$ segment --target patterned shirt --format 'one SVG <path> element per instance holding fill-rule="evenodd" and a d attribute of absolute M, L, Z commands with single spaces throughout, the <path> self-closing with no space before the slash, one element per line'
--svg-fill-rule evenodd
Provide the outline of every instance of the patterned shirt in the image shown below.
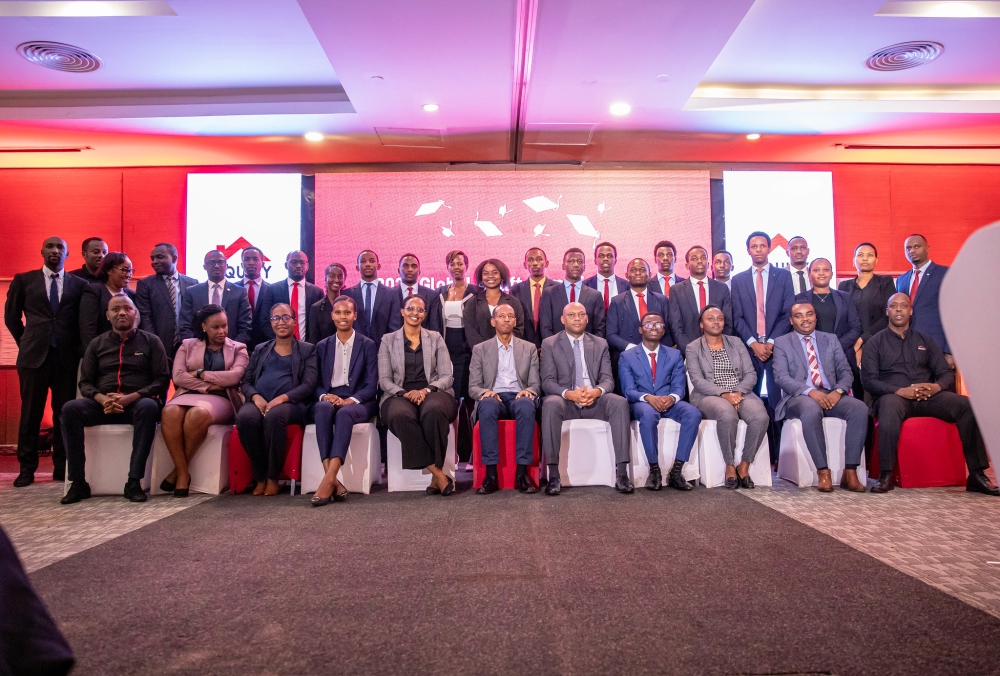
<path fill-rule="evenodd" d="M 728 392 L 732 392 L 736 391 L 739 381 L 736 369 L 731 363 L 725 348 L 717 350 L 709 350 L 713 365 L 714 377 L 714 381 L 715 385 Z"/>

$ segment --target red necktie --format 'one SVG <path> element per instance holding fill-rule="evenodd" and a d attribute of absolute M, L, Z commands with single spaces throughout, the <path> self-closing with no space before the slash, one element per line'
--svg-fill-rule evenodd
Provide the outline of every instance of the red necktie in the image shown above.
<path fill-rule="evenodd" d="M 652 376 L 654 384 L 655 384 L 657 372 L 656 352 L 648 354 L 651 362 L 651 368 Z"/>
<path fill-rule="evenodd" d="M 647 305 L 644 299 L 644 293 L 637 293 L 636 295 L 638 299 L 639 311 L 640 321 L 647 313 Z"/>
<path fill-rule="evenodd" d="M 294 336 L 296 340 L 300 340 L 300 332 L 297 318 L 298 314 L 298 305 L 299 299 L 298 282 L 294 282 L 291 297 L 292 314 L 294 323 Z"/>
<path fill-rule="evenodd" d="M 575 284 L 572 284 L 570 290 L 570 303 L 575 303 L 576 299 Z"/>
<path fill-rule="evenodd" d="M 808 358 L 810 374 L 813 385 L 817 388 L 823 388 L 822 380 L 819 369 L 818 361 L 810 336 L 805 336 Z"/>
<path fill-rule="evenodd" d="M 704 285 L 704 281 L 698 281 L 699 289 L 699 310 L 703 309 L 707 305 L 707 300 L 706 291 Z"/>
<path fill-rule="evenodd" d="M 666 297 L 670 297 L 670 277 L 663 277 L 663 293 Z"/>
<path fill-rule="evenodd" d="M 248 298 L 251 314 L 253 314 L 255 307 L 255 287 L 256 285 L 253 281 L 249 282 Z"/>
<path fill-rule="evenodd" d="M 533 306 L 533 318 L 535 327 L 538 328 L 541 293 L 541 283 L 533 283 L 534 287 Z"/>
<path fill-rule="evenodd" d="M 408 287 L 407 292 L 407 298 L 411 298 L 413 294 L 413 289 L 412 287 Z"/>
<path fill-rule="evenodd" d="M 610 295 L 609 283 L 609 279 L 604 279 L 604 308 L 607 313 L 609 305 Z"/>
<path fill-rule="evenodd" d="M 915 269 L 914 272 L 913 280 L 909 295 L 911 305 L 914 303 L 918 288 L 919 284 L 919 276 L 921 271 L 919 269 Z"/>

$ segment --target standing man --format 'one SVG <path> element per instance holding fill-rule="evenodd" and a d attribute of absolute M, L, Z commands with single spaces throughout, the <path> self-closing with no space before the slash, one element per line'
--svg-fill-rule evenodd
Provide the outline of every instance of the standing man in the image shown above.
<path fill-rule="evenodd" d="M 103 239 L 95 237 L 89 237 L 83 241 L 82 248 L 82 254 L 84 261 L 84 265 L 80 268 L 76 270 L 70 271 L 70 274 L 82 279 L 88 284 L 101 281 L 98 276 L 104 258 L 108 253 L 108 247 Z"/>
<path fill-rule="evenodd" d="M 397 295 L 377 279 L 380 266 L 377 254 L 371 250 L 363 250 L 357 257 L 356 269 L 360 272 L 361 280 L 357 285 L 344 290 L 344 294 L 354 298 L 359 309 L 359 318 L 355 327 L 358 332 L 372 339 L 379 348 L 384 335 L 395 331 L 402 327 L 401 306 L 397 300 Z"/>
<path fill-rule="evenodd" d="M 925 237 L 919 234 L 908 236 L 904 244 L 906 257 L 914 267 L 896 280 L 896 291 L 908 294 L 912 311 L 914 329 L 932 336 L 943 352 L 945 360 L 952 369 L 956 366 L 950 350 L 939 313 L 939 295 L 941 284 L 949 268 L 935 263 L 929 259 L 929 246 Z"/>
<path fill-rule="evenodd" d="M 559 284 L 547 278 L 546 273 L 548 262 L 545 252 L 541 248 L 534 247 L 525 252 L 524 267 L 529 273 L 528 279 L 513 285 L 510 292 L 521 304 L 527 314 L 524 329 L 524 339 L 535 344 L 536 348 L 540 349 L 542 338 L 540 327 L 540 314 L 542 303 L 542 296 L 546 289 Z"/>
<path fill-rule="evenodd" d="M 180 319 L 180 333 L 182 339 L 193 338 L 194 334 L 191 326 L 195 313 L 205 305 L 214 304 L 223 307 L 226 313 L 230 332 L 234 341 L 247 344 L 250 338 L 252 322 L 246 289 L 226 281 L 227 263 L 225 254 L 219 250 L 212 250 L 205 255 L 203 267 L 208 275 L 208 281 L 190 286 L 182 295 Z"/>
<path fill-rule="evenodd" d="M 808 266 L 812 290 L 796 295 L 794 303 L 810 303 L 815 311 L 816 331 L 835 334 L 853 371 L 856 366 L 855 344 L 861 333 L 861 323 L 855 305 L 848 293 L 831 289 L 830 285 L 833 275 L 831 262 L 824 258 L 816 258 Z"/>
<path fill-rule="evenodd" d="M 720 250 L 713 256 L 713 275 L 715 280 L 725 284 L 731 291 L 731 275 L 733 264 L 732 256 L 730 252 L 724 250 Z"/>
<path fill-rule="evenodd" d="M 309 259 L 304 252 L 297 250 L 289 253 L 286 257 L 285 267 L 288 273 L 287 279 L 267 285 L 263 292 L 263 298 L 260 310 L 254 317 L 254 324 L 259 330 L 264 340 L 273 340 L 275 336 L 270 320 L 270 309 L 277 304 L 286 304 L 291 307 L 294 319 L 293 326 L 293 335 L 295 339 L 304 341 L 307 335 L 308 311 L 312 304 L 320 300 L 325 294 L 324 289 L 304 280 L 309 268 Z"/>
<path fill-rule="evenodd" d="M 60 424 L 60 415 L 63 405 L 75 397 L 77 369 L 80 355 L 80 335 L 78 326 L 79 300 L 87 282 L 63 270 L 68 252 L 66 242 L 59 237 L 50 237 L 42 244 L 43 269 L 16 274 L 8 289 L 4 315 L 5 324 L 18 348 L 16 364 L 20 388 L 21 405 L 17 452 L 20 472 L 14 482 L 15 488 L 32 484 L 38 464 L 38 438 L 48 391 L 52 393 L 51 406 L 53 417 L 53 481 L 64 481 L 66 458 Z"/>
<path fill-rule="evenodd" d="M 723 312 L 725 319 L 724 334 L 733 335 L 732 301 L 729 288 L 721 282 L 707 278 L 708 254 L 704 247 L 696 245 L 688 250 L 685 256 L 686 266 L 691 275 L 689 279 L 675 285 L 670 303 L 669 320 L 670 331 L 680 353 L 684 356 L 688 344 L 702 336 L 701 320 L 701 312 L 709 304 L 719 307 Z"/>
<path fill-rule="evenodd" d="M 235 284 L 246 289 L 251 315 L 253 321 L 250 340 L 247 344 L 247 351 L 251 354 L 256 346 L 265 341 L 261 328 L 255 318 L 260 310 L 264 290 L 269 284 L 262 278 L 264 255 L 259 248 L 251 246 L 243 249 L 241 256 L 243 268 L 243 278 Z"/>
<path fill-rule="evenodd" d="M 658 273 L 649 283 L 652 291 L 663 294 L 669 298 L 672 286 L 685 279 L 674 274 L 674 267 L 676 259 L 676 247 L 672 242 L 664 240 L 657 243 L 654 249 L 654 254 L 658 268 Z"/>
<path fill-rule="evenodd" d="M 606 316 L 604 309 L 602 296 L 595 290 L 583 284 L 582 278 L 585 267 L 585 256 L 580 248 L 571 248 L 565 252 L 562 267 L 566 276 L 563 282 L 543 291 L 540 318 L 542 340 L 562 332 L 560 321 L 564 307 L 570 303 L 579 303 L 583 305 L 589 319 L 586 328 L 587 333 L 604 337 Z"/>
<path fill-rule="evenodd" d="M 497 468 L 499 462 L 498 445 L 499 441 L 498 424 L 499 419 L 514 419 L 516 428 L 516 454 L 517 460 L 515 488 L 522 493 L 536 493 L 537 489 L 530 480 L 527 471 L 533 460 L 533 447 L 537 399 L 541 394 L 538 351 L 534 344 L 513 336 L 516 319 L 515 309 L 505 303 L 496 307 L 491 320 L 496 332 L 495 338 L 480 343 L 473 347 L 470 363 L 469 394 L 476 402 L 472 422 L 478 419 L 482 452 L 482 461 L 486 468 L 486 475 L 477 493 L 486 494 L 495 492 L 499 486 Z"/>
<path fill-rule="evenodd" d="M 424 299 L 426 311 L 422 324 L 423 328 L 441 333 L 440 321 L 441 317 L 441 311 L 438 305 L 440 297 L 438 293 L 427 287 L 418 284 L 420 273 L 420 263 L 418 257 L 411 253 L 406 253 L 399 259 L 398 270 L 400 277 L 400 283 L 397 288 L 397 299 L 400 308 L 404 306 L 408 298 L 419 296 Z"/>
<path fill-rule="evenodd" d="M 586 308 L 579 302 L 571 302 L 565 306 L 560 319 L 566 329 L 543 340 L 541 356 L 541 378 L 544 397 L 542 404 L 542 445 L 548 469 L 548 484 L 545 490 L 546 495 L 559 495 L 561 491 L 559 464 L 562 422 L 566 420 L 579 419 L 595 419 L 609 422 L 617 468 L 616 489 L 622 493 L 633 493 L 634 487 L 626 472 L 630 458 L 629 435 L 629 413 L 627 401 L 612 392 L 614 385 L 607 342 L 602 338 L 585 332 L 588 321 Z"/>
<path fill-rule="evenodd" d="M 617 259 L 617 251 L 615 246 L 609 242 L 601 242 L 595 249 L 594 259 L 598 270 L 597 274 L 584 280 L 585 285 L 596 290 L 602 295 L 605 314 L 607 314 L 611 299 L 628 290 L 629 286 L 626 280 L 616 275 L 614 270 Z"/>
<path fill-rule="evenodd" d="M 614 298 L 609 308 L 606 330 L 606 337 L 610 347 L 613 372 L 617 373 L 616 368 L 621 354 L 642 342 L 641 318 L 650 313 L 655 313 L 661 316 L 667 316 L 673 304 L 663 295 L 650 290 L 649 279 L 649 267 L 644 259 L 638 258 L 629 262 L 627 271 L 629 282 L 629 291 Z M 668 347 L 674 344 L 669 325 L 660 332 L 659 342 Z"/>
<path fill-rule="evenodd" d="M 189 288 L 197 284 L 197 280 L 178 273 L 176 266 L 179 253 L 173 244 L 163 242 L 155 245 L 150 255 L 151 264 L 155 274 L 138 281 L 136 289 L 136 304 L 140 317 L 140 328 L 159 337 L 168 355 L 168 364 L 172 366 L 172 360 L 180 344 L 180 323 L 179 319 L 183 294 Z"/>
<path fill-rule="evenodd" d="M 803 294 L 809 291 L 812 287 L 808 265 L 808 257 L 810 252 L 807 241 L 801 236 L 794 236 L 788 243 L 788 250 L 790 262 L 790 271 L 793 281 L 793 289 L 796 294 Z"/>

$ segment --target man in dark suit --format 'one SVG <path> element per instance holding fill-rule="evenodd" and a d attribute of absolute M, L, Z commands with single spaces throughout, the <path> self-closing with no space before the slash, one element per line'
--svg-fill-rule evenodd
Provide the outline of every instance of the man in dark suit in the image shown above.
<path fill-rule="evenodd" d="M 224 252 L 217 250 L 211 250 L 205 255 L 203 267 L 208 274 L 208 281 L 190 286 L 182 296 L 180 319 L 180 333 L 182 339 L 194 337 L 192 322 L 195 313 L 204 306 L 210 304 L 220 305 L 225 311 L 228 319 L 229 334 L 234 341 L 246 344 L 250 338 L 252 321 L 246 290 L 225 280 L 227 262 Z"/>
<path fill-rule="evenodd" d="M 908 236 L 904 244 L 906 256 L 914 267 L 896 279 L 896 290 L 909 296 L 913 314 L 913 328 L 933 337 L 941 348 L 948 365 L 954 368 L 955 364 L 944 330 L 939 311 L 939 295 L 941 284 L 949 268 L 935 263 L 929 259 L 929 246 L 925 237 L 919 234 Z"/>
<path fill-rule="evenodd" d="M 718 307 L 723 311 L 725 322 L 723 333 L 727 335 L 733 335 L 732 299 L 729 289 L 725 284 L 707 277 L 708 262 L 708 251 L 703 247 L 697 245 L 690 248 L 685 255 L 686 266 L 691 274 L 690 278 L 675 285 L 672 290 L 669 318 L 670 331 L 681 355 L 686 354 L 687 345 L 702 335 L 700 315 L 705 306 L 710 304 Z"/>
<path fill-rule="evenodd" d="M 609 344 L 613 370 L 616 371 L 616 366 L 621 354 L 642 342 L 641 325 L 641 317 L 648 313 L 654 313 L 664 316 L 668 316 L 672 303 L 666 297 L 649 289 L 649 267 L 645 260 L 638 258 L 629 262 L 627 271 L 629 283 L 628 291 L 620 294 L 613 299 L 609 308 L 606 326 L 606 338 Z M 674 345 L 674 340 L 671 334 L 670 327 L 666 325 L 658 342 L 669 347 Z"/>
<path fill-rule="evenodd" d="M 260 309 L 264 290 L 268 285 L 261 274 L 264 262 L 263 252 L 257 247 L 250 246 L 243 249 L 241 256 L 243 268 L 243 277 L 235 284 L 246 289 L 252 318 L 255 318 Z M 260 325 L 255 321 L 253 321 L 250 340 L 247 344 L 247 350 L 251 355 L 256 346 L 265 341 Z"/>
<path fill-rule="evenodd" d="M 788 242 L 788 252 L 790 264 L 789 271 L 793 280 L 793 291 L 797 294 L 805 294 L 812 288 L 808 260 L 810 249 L 805 238 L 797 235 L 792 237 Z"/>
<path fill-rule="evenodd" d="M 424 328 L 441 333 L 441 311 L 439 305 L 440 295 L 435 291 L 429 288 L 418 284 L 420 273 L 420 262 L 416 255 L 411 253 L 406 253 L 400 258 L 398 266 L 400 281 L 396 291 L 397 299 L 400 309 L 404 306 L 407 299 L 415 295 L 422 297 L 425 302 L 426 311 L 422 324 Z"/>
<path fill-rule="evenodd" d="M 545 276 L 548 262 L 545 252 L 540 248 L 534 247 L 525 252 L 524 265 L 529 274 L 529 278 L 512 286 L 510 292 L 521 304 L 525 314 L 524 339 L 535 344 L 540 349 L 542 338 L 540 327 L 540 314 L 542 303 L 542 296 L 545 290 L 559 284 Z"/>
<path fill-rule="evenodd" d="M 260 310 L 254 318 L 254 326 L 258 328 L 264 340 L 271 340 L 275 337 L 270 320 L 270 309 L 277 304 L 286 304 L 290 306 L 295 319 L 293 334 L 296 340 L 305 340 L 307 335 L 308 309 L 325 295 L 323 288 L 305 281 L 305 277 L 309 267 L 309 258 L 303 251 L 292 251 L 286 257 L 285 267 L 288 273 L 287 279 L 269 284 L 264 290 Z"/>
<path fill-rule="evenodd" d="M 603 337 L 605 332 L 606 315 L 604 309 L 602 296 L 595 290 L 583 284 L 582 277 L 585 267 L 585 255 L 581 249 L 571 248 L 565 252 L 562 267 L 565 273 L 564 281 L 551 287 L 543 292 L 540 314 L 540 327 L 543 340 L 562 331 L 560 321 L 565 305 L 574 302 L 580 302 L 584 307 L 588 316 L 586 332 Z"/>
<path fill-rule="evenodd" d="M 685 279 L 673 273 L 676 260 L 676 247 L 672 242 L 664 240 L 657 243 L 654 249 L 654 255 L 658 268 L 658 274 L 649 280 L 650 290 L 664 295 L 669 298 L 671 291 L 671 287 Z"/>
<path fill-rule="evenodd" d="M 149 257 L 155 274 L 138 281 L 136 289 L 136 305 L 140 315 L 140 328 L 159 337 L 168 355 L 168 364 L 172 365 L 173 358 L 180 344 L 180 327 L 179 318 L 183 294 L 189 288 L 197 284 L 197 280 L 178 273 L 176 266 L 178 255 L 176 247 L 172 244 L 163 242 L 155 245 Z"/>
<path fill-rule="evenodd" d="M 627 280 L 617 276 L 614 270 L 617 259 L 617 251 L 615 246 L 609 242 L 601 242 L 595 249 L 594 259 L 598 269 L 597 274 L 584 280 L 585 285 L 596 290 L 602 295 L 605 314 L 607 314 L 611 299 L 628 290 L 629 286 Z"/>
<path fill-rule="evenodd" d="M 44 264 L 42 269 L 16 274 L 9 286 L 4 313 L 5 324 L 18 347 L 16 366 L 19 379 L 21 402 L 17 452 L 20 469 L 13 486 L 22 487 L 32 484 L 38 464 L 38 438 L 48 391 L 52 393 L 51 405 L 53 416 L 53 480 L 64 480 L 66 456 L 60 426 L 60 413 L 63 405 L 75 397 L 77 369 L 81 351 L 78 325 L 79 301 L 87 282 L 63 270 L 68 248 L 65 241 L 57 237 L 49 237 L 43 244 L 41 252 Z"/>
<path fill-rule="evenodd" d="M 715 253 L 713 257 L 713 278 L 717 281 L 724 283 L 731 291 L 731 278 L 733 263 L 732 254 L 725 250 L 720 250 Z"/>
<path fill-rule="evenodd" d="M 397 330 L 402 327 L 401 305 L 398 300 L 398 295 L 377 279 L 380 264 L 377 254 L 371 250 L 364 250 L 358 255 L 356 267 L 362 279 L 357 285 L 344 290 L 344 294 L 353 297 L 359 309 L 359 317 L 354 329 L 373 340 L 378 348 L 381 344 L 382 337 L 386 334 Z"/>
<path fill-rule="evenodd" d="M 794 303 L 810 303 L 815 310 L 816 320 L 816 331 L 835 334 L 852 369 L 856 367 L 856 356 L 854 345 L 861 333 L 861 323 L 855 306 L 849 294 L 829 288 L 833 273 L 831 262 L 824 258 L 816 258 L 808 266 L 811 290 L 796 295 Z"/>
<path fill-rule="evenodd" d="M 100 281 L 97 275 L 102 265 L 104 257 L 108 254 L 108 247 L 105 241 L 101 238 L 93 237 L 89 237 L 82 242 L 82 254 L 84 261 L 84 265 L 80 268 L 69 273 L 84 280 L 88 284 Z"/>

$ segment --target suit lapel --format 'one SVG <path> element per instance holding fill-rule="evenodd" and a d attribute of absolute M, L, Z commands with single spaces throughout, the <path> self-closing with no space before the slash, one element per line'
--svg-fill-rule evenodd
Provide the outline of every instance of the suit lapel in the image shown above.
<path fill-rule="evenodd" d="M 494 347 L 494 349 L 487 349 L 485 352 L 486 358 L 484 361 L 484 379 L 486 387 L 491 388 L 495 382 L 498 373 L 499 365 L 499 355 L 498 348 Z M 495 338 L 486 342 L 496 347 Z"/>
<path fill-rule="evenodd" d="M 596 387 L 599 379 L 599 364 L 596 364 L 596 347 L 592 336 L 588 333 L 584 333 L 583 339 L 584 351 L 584 355 L 589 378 L 591 382 L 591 387 Z"/>
<path fill-rule="evenodd" d="M 836 290 L 831 289 L 830 294 L 834 303 L 836 311 L 834 328 L 835 332 L 841 324 L 841 321 L 845 314 L 846 310 L 843 301 Z"/>

